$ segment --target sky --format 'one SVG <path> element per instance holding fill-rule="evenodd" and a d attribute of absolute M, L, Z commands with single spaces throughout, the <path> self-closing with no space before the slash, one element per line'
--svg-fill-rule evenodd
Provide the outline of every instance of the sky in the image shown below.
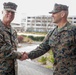
<path fill-rule="evenodd" d="M 2 18 L 2 12 L 1 14 L 3 7 L 3 3 L 6 2 L 13 2 L 17 4 L 18 5 L 15 17 L 14 21 L 16 22 L 20 22 L 21 19 L 26 16 L 33 16 L 46 15 L 50 15 L 51 17 L 51 14 L 47 13 L 51 11 L 52 11 L 55 3 L 61 4 L 65 4 L 65 5 L 69 6 L 69 16 L 76 16 L 76 11 L 75 6 L 76 8 L 76 4 L 75 0 L 0 0 L 0 18 Z"/>

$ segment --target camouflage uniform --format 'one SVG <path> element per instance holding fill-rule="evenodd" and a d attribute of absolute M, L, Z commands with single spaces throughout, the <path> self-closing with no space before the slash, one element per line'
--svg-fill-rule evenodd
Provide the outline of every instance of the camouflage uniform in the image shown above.
<path fill-rule="evenodd" d="M 21 57 L 21 53 L 20 53 L 16 51 L 17 49 L 17 44 L 16 39 L 17 41 L 16 33 L 12 28 L 8 28 L 4 26 L 2 22 L 0 20 L 0 75 L 17 75 L 17 72 L 14 72 L 18 70 L 15 70 L 16 59 L 19 59 Z M 17 64 L 16 67 L 17 69 Z"/>
<path fill-rule="evenodd" d="M 54 54 L 55 61 L 54 66 L 55 64 L 55 69 L 53 75 L 76 75 L 75 72 L 76 74 L 76 26 L 72 25 L 68 22 L 67 22 L 65 26 L 59 30 L 57 26 L 52 32 L 49 32 L 43 41 L 36 49 L 32 51 L 28 54 L 29 58 L 33 59 L 38 57 L 42 55 L 51 49 L 52 49 L 52 50 Z"/>

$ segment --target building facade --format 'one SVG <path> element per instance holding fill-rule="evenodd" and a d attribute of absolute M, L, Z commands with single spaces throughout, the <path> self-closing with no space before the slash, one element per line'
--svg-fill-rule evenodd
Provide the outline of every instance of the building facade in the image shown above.
<path fill-rule="evenodd" d="M 25 31 L 36 32 L 47 32 L 51 30 L 54 30 L 52 29 L 56 26 L 54 25 L 56 24 L 52 23 L 52 17 L 46 15 L 43 15 L 39 16 L 31 16 L 33 17 L 27 16 L 26 18 L 26 22 L 25 20 L 23 24 L 25 24 Z M 24 19 L 23 18 L 23 20 L 24 20 Z"/>
<path fill-rule="evenodd" d="M 76 16 L 69 16 L 68 19 L 69 22 L 75 25 L 76 25 Z"/>
<path fill-rule="evenodd" d="M 25 30 L 23 26 L 20 25 L 22 24 L 16 23 L 11 23 L 11 26 L 18 32 L 24 32 Z"/>
<path fill-rule="evenodd" d="M 12 23 L 12 27 L 16 29 L 17 32 L 27 32 L 25 31 L 34 32 L 47 32 L 51 30 L 51 31 L 55 28 L 56 24 L 52 23 L 52 17 L 49 15 L 42 15 L 38 16 L 26 16 L 24 19 L 23 17 L 20 24 L 16 23 Z M 76 17 L 74 16 L 70 16 L 69 18 L 68 16 L 68 21 L 73 24 L 76 25 Z"/>

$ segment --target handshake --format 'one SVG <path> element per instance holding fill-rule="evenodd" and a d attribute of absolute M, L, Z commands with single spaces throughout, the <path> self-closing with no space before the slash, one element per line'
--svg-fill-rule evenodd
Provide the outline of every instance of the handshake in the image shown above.
<path fill-rule="evenodd" d="M 28 53 L 24 52 L 22 52 L 22 55 L 20 59 L 22 61 L 28 59 Z"/>

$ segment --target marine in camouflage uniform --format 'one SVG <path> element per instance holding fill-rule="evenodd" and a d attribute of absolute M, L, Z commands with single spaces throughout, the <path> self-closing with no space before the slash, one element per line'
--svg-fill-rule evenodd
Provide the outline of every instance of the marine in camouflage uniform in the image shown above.
<path fill-rule="evenodd" d="M 44 54 L 50 50 L 50 48 L 53 52 L 55 61 L 54 64 L 55 69 L 53 75 L 76 75 L 76 26 L 73 25 L 68 22 L 64 25 L 65 26 L 60 29 L 58 29 L 58 25 L 52 32 L 49 32 L 41 44 L 34 50 L 28 53 L 28 57 L 31 59 L 37 58 L 38 57 Z"/>
<path fill-rule="evenodd" d="M 17 52 L 16 53 L 17 47 L 17 37 L 16 35 L 15 37 L 16 33 L 13 29 L 12 31 L 12 28 L 8 28 L 4 27 L 4 26 L 0 20 L 0 75 L 15 75 L 15 65 L 16 61 L 15 63 L 16 59 L 19 59 L 21 57 L 21 53 Z M 17 65 L 16 64 L 16 66 L 17 66 Z M 16 73 L 16 75 L 17 75 L 17 74 Z"/>
<path fill-rule="evenodd" d="M 17 75 L 17 64 L 16 59 L 20 59 L 22 55 L 21 53 L 16 51 L 17 49 L 17 32 L 16 34 L 15 29 L 14 31 L 10 25 L 10 27 L 6 27 L 0 19 L 0 75 Z M 14 4 L 9 2 L 7 3 L 5 3 L 4 8 L 11 8 L 10 5 L 13 7 L 11 4 Z"/>
<path fill-rule="evenodd" d="M 60 30 L 59 31 L 57 27 L 56 27 L 53 32 L 49 32 L 44 40 L 39 46 L 40 47 L 38 47 L 34 50 L 28 54 L 29 58 L 33 59 L 42 55 L 47 52 L 48 52 L 51 48 L 54 54 L 55 62 L 55 70 L 54 75 L 74 75 L 74 73 L 76 69 L 76 26 L 73 26 L 69 23 L 67 23 L 65 27 Z"/>

